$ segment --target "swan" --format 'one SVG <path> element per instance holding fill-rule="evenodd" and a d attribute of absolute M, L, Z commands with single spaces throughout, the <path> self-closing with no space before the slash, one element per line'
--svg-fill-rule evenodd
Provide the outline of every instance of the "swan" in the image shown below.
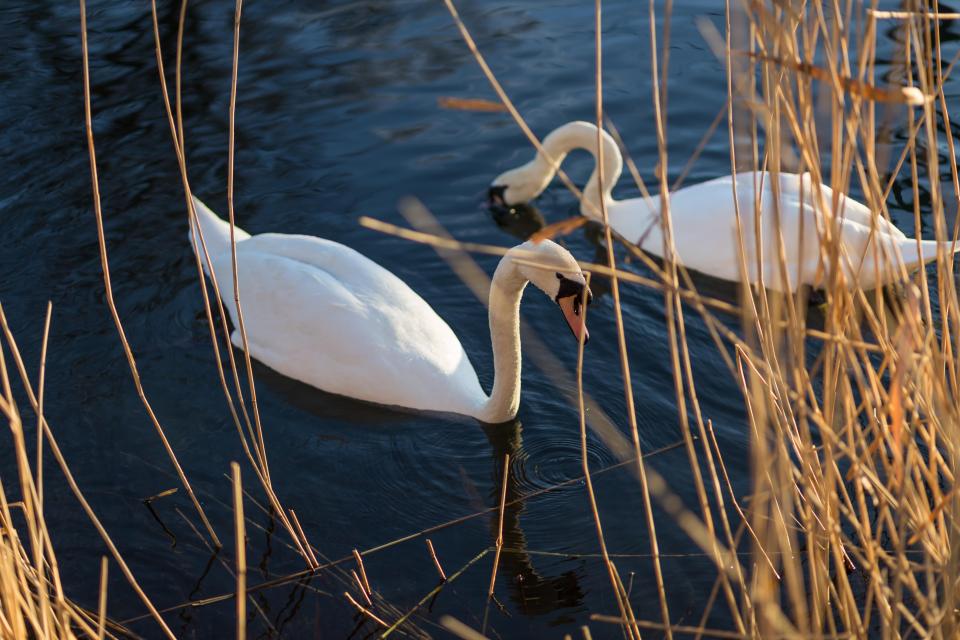
<path fill-rule="evenodd" d="M 502 423 L 513 419 L 518 411 L 521 381 L 519 310 L 522 294 L 529 281 L 557 303 L 576 339 L 589 339 L 580 306 L 584 295 L 591 298 L 582 272 L 571 254 L 552 241 L 528 241 L 508 251 L 501 260 L 492 279 L 489 298 L 489 320 L 495 372 L 492 394 L 485 395 L 463 346 L 446 322 L 401 279 L 360 253 L 342 244 L 313 236 L 266 233 L 252 236 L 235 226 L 237 273 L 250 355 L 280 373 L 325 391 L 383 405 L 466 415 L 486 423 Z M 233 294 L 233 273 L 229 225 L 194 196 L 196 216 L 224 304 L 235 328 L 239 325 Z M 190 239 L 209 277 L 209 267 L 196 240 L 196 228 L 191 223 Z M 244 348 L 238 329 L 230 335 L 234 346 Z"/>
<path fill-rule="evenodd" d="M 686 267 L 720 279 L 740 282 L 742 273 L 733 194 L 735 189 L 741 220 L 741 236 L 750 284 L 761 283 L 768 289 L 792 292 L 804 284 L 819 289 L 829 280 L 828 260 L 821 260 L 821 233 L 829 219 L 823 214 L 837 198 L 837 226 L 843 250 L 840 257 L 846 286 L 869 289 L 900 279 L 900 263 L 909 271 L 937 258 L 937 242 L 910 238 L 881 215 L 874 216 L 867 206 L 822 184 L 815 190 L 810 174 L 750 172 L 721 177 L 677 190 L 669 195 L 675 257 Z M 584 149 L 597 157 L 598 129 L 593 123 L 574 121 L 557 128 L 542 141 L 543 150 L 557 162 L 554 166 L 542 152 L 523 166 L 504 172 L 492 181 L 489 194 L 491 206 L 509 206 L 533 200 L 548 186 L 566 155 L 573 149 Z M 611 193 L 622 172 L 622 156 L 610 134 L 601 130 L 604 179 L 602 194 L 612 229 L 647 252 L 662 258 L 663 250 L 658 197 L 614 200 Z M 581 214 L 597 220 L 601 219 L 598 172 L 595 168 L 582 192 Z M 755 188 L 760 185 L 761 258 L 758 262 L 754 214 Z M 785 261 L 781 263 L 776 217 L 779 212 Z M 775 191 L 779 191 L 779 207 L 775 207 Z M 944 243 L 946 253 L 952 252 L 949 243 Z"/>

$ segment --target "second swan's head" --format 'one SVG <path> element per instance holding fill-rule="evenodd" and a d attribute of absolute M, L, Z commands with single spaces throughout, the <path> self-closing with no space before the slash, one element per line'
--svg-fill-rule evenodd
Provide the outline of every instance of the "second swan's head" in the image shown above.
<path fill-rule="evenodd" d="M 502 207 L 507 208 L 532 201 L 545 189 L 553 177 L 553 173 L 543 167 L 535 160 L 520 167 L 504 172 L 494 179 L 488 191 L 488 205 L 493 208 Z"/>
<path fill-rule="evenodd" d="M 545 239 L 538 241 L 531 240 L 511 249 L 508 253 L 520 274 L 558 304 L 569 327 L 576 339 L 587 342 L 589 338 L 582 307 L 585 299 L 587 305 L 593 301 L 583 273 L 573 256 L 565 249 L 551 240 Z"/>

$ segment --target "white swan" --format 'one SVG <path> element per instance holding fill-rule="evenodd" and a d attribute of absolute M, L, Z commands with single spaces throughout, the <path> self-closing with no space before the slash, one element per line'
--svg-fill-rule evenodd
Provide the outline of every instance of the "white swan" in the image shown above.
<path fill-rule="evenodd" d="M 828 281 L 827 260 L 821 260 L 821 237 L 834 196 L 837 200 L 837 221 L 844 254 L 840 258 L 847 286 L 868 289 L 900 279 L 900 263 L 909 271 L 937 258 L 937 242 L 911 239 L 880 215 L 874 216 L 868 207 L 823 185 L 814 190 L 810 175 L 778 174 L 779 207 L 775 207 L 774 175 L 766 172 L 736 174 L 736 191 L 741 219 L 741 235 L 750 283 L 761 283 L 770 290 L 793 291 L 801 285 L 819 287 Z M 740 281 L 742 272 L 736 222 L 733 176 L 726 176 L 677 190 L 669 196 L 676 260 L 689 268 L 725 280 Z M 659 217 L 660 197 L 613 200 L 611 193 L 622 172 L 622 157 L 611 135 L 601 132 L 604 173 L 603 195 L 611 228 L 646 251 L 662 258 L 663 244 Z M 508 206 L 532 200 L 544 190 L 556 174 L 554 166 L 540 152 L 531 162 L 497 176 L 490 189 L 491 204 Z M 585 149 L 597 157 L 597 126 L 587 122 L 571 122 L 551 132 L 543 141 L 543 148 L 559 165 L 570 150 Z M 598 174 L 595 168 L 582 192 L 581 214 L 600 220 Z M 761 205 L 761 259 L 758 264 L 754 214 L 755 195 L 759 189 Z M 776 218 L 779 212 L 786 261 L 781 263 Z"/>
<path fill-rule="evenodd" d="M 465 352 L 452 330 L 422 298 L 392 273 L 352 249 L 335 242 L 311 236 L 268 233 L 252 236 L 236 227 L 235 234 L 240 297 L 251 356 L 283 374 L 323 390 L 366 401 L 412 409 L 463 414 L 488 423 L 506 422 L 516 415 L 519 403 L 521 374 L 519 307 L 524 289 L 529 281 L 557 302 L 576 338 L 589 337 L 579 309 L 585 286 L 583 274 L 571 254 L 552 241 L 527 242 L 508 251 L 494 273 L 489 297 L 489 318 L 495 374 L 491 396 L 487 397 Z M 195 211 L 227 311 L 236 327 L 229 225 L 194 197 Z M 239 330 L 233 330 L 232 342 L 242 349 Z"/>

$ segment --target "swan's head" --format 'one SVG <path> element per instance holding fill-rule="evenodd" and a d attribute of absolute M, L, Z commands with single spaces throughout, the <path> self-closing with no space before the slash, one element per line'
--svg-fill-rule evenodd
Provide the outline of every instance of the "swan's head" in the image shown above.
<path fill-rule="evenodd" d="M 553 177 L 553 173 L 545 169 L 543 164 L 535 160 L 520 167 L 502 173 L 493 180 L 488 191 L 488 199 L 491 207 L 508 207 L 533 200 L 544 190 Z"/>
<path fill-rule="evenodd" d="M 565 249 L 551 240 L 530 240 L 514 248 L 508 253 L 522 276 L 556 302 L 560 308 L 567 323 L 577 340 L 582 336 L 585 342 L 590 339 L 586 326 L 582 306 L 585 298 L 587 305 L 593 301 L 583 273 L 573 256 Z"/>

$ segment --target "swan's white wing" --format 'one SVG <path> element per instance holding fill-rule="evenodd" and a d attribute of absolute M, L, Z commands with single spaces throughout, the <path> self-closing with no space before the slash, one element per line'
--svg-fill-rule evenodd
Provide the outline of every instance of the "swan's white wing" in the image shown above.
<path fill-rule="evenodd" d="M 252 237 L 237 246 L 240 295 L 251 355 L 279 372 L 323 390 L 383 404 L 419 409 L 473 414 L 485 398 L 472 367 L 457 337 L 432 308 L 400 279 L 356 251 L 334 242 L 307 236 L 265 234 Z M 222 287 L 233 287 L 229 264 L 216 270 Z M 235 331 L 234 342 L 240 347 L 240 335 Z"/>
<path fill-rule="evenodd" d="M 855 222 L 870 230 L 874 217 L 876 221 L 876 231 L 887 234 L 899 239 L 906 238 L 905 234 L 882 215 L 875 216 L 868 206 L 841 193 L 839 197 L 836 211 L 842 218 Z M 805 173 L 800 176 L 793 174 L 780 174 L 781 189 L 791 191 L 796 198 L 802 187 L 805 198 L 817 198 L 810 173 Z M 820 186 L 820 195 L 824 203 L 823 211 L 832 206 L 834 191 L 826 184 Z"/>
<path fill-rule="evenodd" d="M 814 206 L 814 194 L 808 175 L 780 174 L 779 207 L 774 207 L 774 194 L 768 173 L 741 173 L 736 176 L 736 201 L 732 176 L 726 176 L 678 190 L 670 198 L 675 247 L 681 261 L 690 268 L 727 280 L 738 281 L 742 273 L 736 229 L 737 204 L 741 221 L 742 241 L 746 256 L 746 267 L 750 281 L 757 282 L 759 268 L 762 272 L 765 286 L 774 289 L 785 288 L 778 255 L 782 245 L 791 289 L 800 284 L 820 284 L 823 274 L 820 266 L 818 222 L 822 220 L 821 208 Z M 851 257 L 860 260 L 866 245 L 861 232 L 870 228 L 872 214 L 867 207 L 841 194 L 839 202 L 845 221 L 841 230 Z M 895 240 L 904 239 L 904 234 L 882 217 L 877 219 L 875 236 Z M 659 255 L 663 252 L 659 225 L 655 224 L 643 239 L 643 248 Z M 762 216 L 761 232 L 763 259 L 758 266 L 754 213 L 759 185 Z M 622 204 L 632 203 L 636 219 L 646 219 L 646 208 L 638 198 Z M 820 192 L 830 207 L 833 193 L 827 186 Z M 777 235 L 778 221 L 783 234 Z"/>

